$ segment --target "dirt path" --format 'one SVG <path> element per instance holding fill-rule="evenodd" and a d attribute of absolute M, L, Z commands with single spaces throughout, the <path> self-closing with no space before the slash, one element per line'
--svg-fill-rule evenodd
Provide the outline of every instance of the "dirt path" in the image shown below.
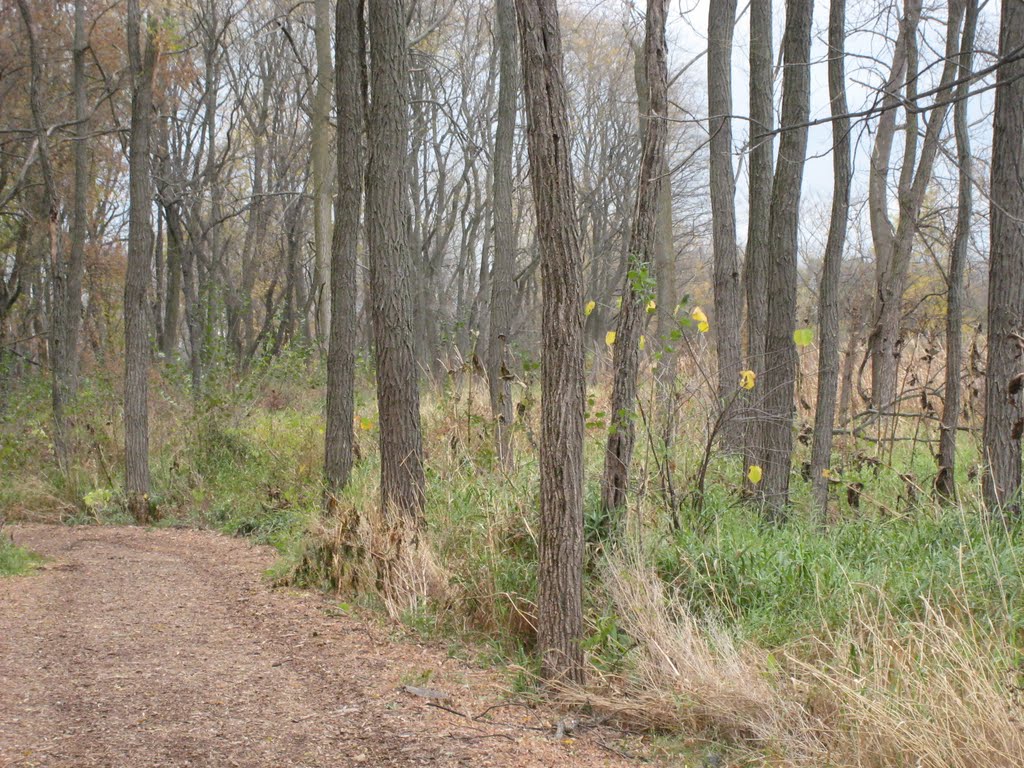
<path fill-rule="evenodd" d="M 601 748 L 602 735 L 592 733 L 568 744 L 520 726 L 548 727 L 554 715 L 518 707 L 497 708 L 490 716 L 519 727 L 468 721 L 402 691 L 402 685 L 430 676 L 429 686 L 450 693 L 449 707 L 472 715 L 506 699 L 491 675 L 448 657 L 439 649 L 391 639 L 388 629 L 328 613 L 329 603 L 315 594 L 267 588 L 260 576 L 273 559 L 272 551 L 204 532 L 129 528 L 24 526 L 15 528 L 15 541 L 51 558 L 43 569 L 28 577 L 0 579 L 0 766 L 142 767 L 147 766 L 511 766 L 515 768 L 634 765 Z"/>

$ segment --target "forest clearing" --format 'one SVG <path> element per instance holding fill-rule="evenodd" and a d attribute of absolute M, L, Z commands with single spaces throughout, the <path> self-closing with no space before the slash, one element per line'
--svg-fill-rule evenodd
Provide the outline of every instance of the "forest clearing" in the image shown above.
<path fill-rule="evenodd" d="M 775 768 L 1019 768 L 1024 762 L 1024 2 L 973 0 L 647 0 L 4 0 L 0 23 L 0 766 L 763 766 Z"/>

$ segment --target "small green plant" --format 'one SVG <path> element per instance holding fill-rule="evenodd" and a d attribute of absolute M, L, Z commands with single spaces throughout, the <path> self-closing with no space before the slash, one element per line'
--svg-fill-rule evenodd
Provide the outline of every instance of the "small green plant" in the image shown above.
<path fill-rule="evenodd" d="M 0 531 L 0 577 L 13 576 L 27 573 L 39 565 L 43 561 L 41 557 L 17 545 L 8 537 Z"/>

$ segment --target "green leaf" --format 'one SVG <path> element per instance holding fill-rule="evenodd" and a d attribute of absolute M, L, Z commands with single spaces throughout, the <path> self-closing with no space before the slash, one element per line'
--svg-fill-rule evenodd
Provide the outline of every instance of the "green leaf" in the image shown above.
<path fill-rule="evenodd" d="M 798 347 L 804 347 L 808 346 L 812 343 L 814 336 L 813 328 L 802 328 L 794 331 L 793 336 L 793 340 Z"/>

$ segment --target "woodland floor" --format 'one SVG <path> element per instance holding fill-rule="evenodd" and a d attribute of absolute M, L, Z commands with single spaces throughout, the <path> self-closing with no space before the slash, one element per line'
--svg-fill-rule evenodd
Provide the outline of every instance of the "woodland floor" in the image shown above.
<path fill-rule="evenodd" d="M 584 730 L 578 740 L 554 740 L 555 712 L 515 705 L 493 674 L 449 657 L 440 647 L 409 640 L 396 626 L 339 612 L 327 598 L 313 593 L 270 588 L 261 576 L 274 559 L 273 550 L 201 531 L 102 527 L 10 526 L 16 542 L 45 556 L 49 560 L 31 575 L 0 579 L 0 766 L 146 767 L 150 766 L 511 766 L 515 768 L 636 765 L 611 752 L 615 732 Z M 406 684 L 430 687 L 452 696 L 442 704 L 470 716 L 462 718 L 404 690 Z M 470 718 L 503 703 L 478 720 Z"/>

